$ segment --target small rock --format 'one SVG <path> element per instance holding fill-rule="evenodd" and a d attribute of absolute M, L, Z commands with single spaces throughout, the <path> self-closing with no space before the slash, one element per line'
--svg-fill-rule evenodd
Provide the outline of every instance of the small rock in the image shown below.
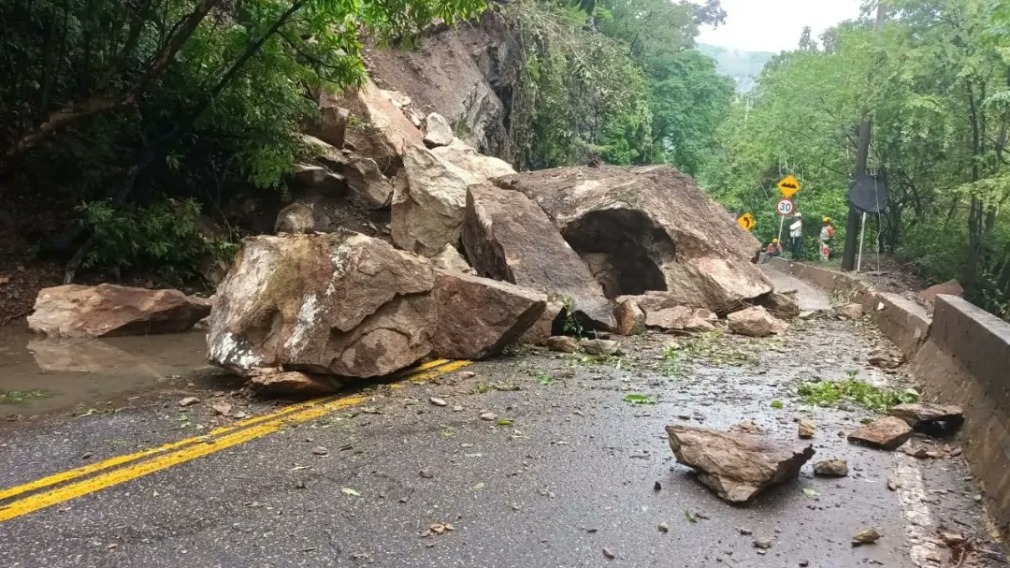
<path fill-rule="evenodd" d="M 789 325 L 773 316 L 760 306 L 754 306 L 728 315 L 729 328 L 732 333 L 753 337 L 765 337 L 775 334 L 782 334 L 788 329 Z"/>
<path fill-rule="evenodd" d="M 763 434 L 766 432 L 763 427 L 751 420 L 747 420 L 739 423 L 732 427 L 731 430 L 750 434 Z"/>
<path fill-rule="evenodd" d="M 605 356 L 614 355 L 619 352 L 619 345 L 616 341 L 600 339 L 589 339 L 580 341 L 579 345 L 586 354 L 597 356 Z"/>
<path fill-rule="evenodd" d="M 939 534 L 940 539 L 946 546 L 951 547 L 962 545 L 966 542 L 966 538 L 961 534 L 945 531 L 941 531 Z"/>
<path fill-rule="evenodd" d="M 887 488 L 892 491 L 896 491 L 898 489 L 902 487 L 902 486 L 899 480 L 892 476 L 889 476 L 887 480 Z"/>
<path fill-rule="evenodd" d="M 658 526 L 658 528 L 659 532 L 664 533 L 668 533 L 669 531 L 669 525 L 665 522 L 661 522 Z"/>
<path fill-rule="evenodd" d="M 889 415 L 903 420 L 914 430 L 934 436 L 946 436 L 955 433 L 964 423 L 963 409 L 957 406 L 922 403 L 913 404 L 900 404 L 895 406 L 890 410 Z"/>
<path fill-rule="evenodd" d="M 564 353 L 575 353 L 578 349 L 578 343 L 574 338 L 566 336 L 552 336 L 546 340 L 547 347 L 552 351 Z"/>
<path fill-rule="evenodd" d="M 802 439 L 810 439 L 814 437 L 816 430 L 816 426 L 813 421 L 804 418 L 799 421 L 798 426 L 798 436 Z"/>
<path fill-rule="evenodd" d="M 615 554 L 611 549 L 607 548 L 603 548 L 602 551 L 603 554 L 607 559 L 612 560 L 616 558 Z"/>
<path fill-rule="evenodd" d="M 217 413 L 221 415 L 226 417 L 230 415 L 232 410 L 232 405 L 226 402 L 217 402 L 210 407 Z"/>
<path fill-rule="evenodd" d="M 464 407 L 461 405 L 457 405 L 453 406 L 453 411 L 456 412 L 460 412 L 464 410 Z"/>
<path fill-rule="evenodd" d="M 187 407 L 199 404 L 200 399 L 196 397 L 186 397 L 179 401 L 178 405 L 181 407 Z"/>
<path fill-rule="evenodd" d="M 867 529 L 863 529 L 852 537 L 852 546 L 858 546 L 868 544 L 872 544 L 878 541 L 882 537 L 875 528 L 871 528 Z"/>
<path fill-rule="evenodd" d="M 435 476 L 435 472 L 433 468 L 422 468 L 419 473 L 420 477 L 426 479 L 433 479 Z"/>
<path fill-rule="evenodd" d="M 497 415 L 494 413 L 490 412 L 486 412 L 480 415 L 480 419 L 487 421 L 492 421 L 497 419 Z"/>
<path fill-rule="evenodd" d="M 755 538 L 753 542 L 754 547 L 763 550 L 767 550 L 771 548 L 773 544 L 773 540 L 769 538 Z"/>
<path fill-rule="evenodd" d="M 894 369 L 902 365 L 905 359 L 903 354 L 897 352 L 886 348 L 878 348 L 871 352 L 868 358 L 868 362 L 872 365 L 882 369 Z"/>
<path fill-rule="evenodd" d="M 749 536 L 753 534 L 753 532 L 751 529 L 740 527 L 736 528 L 740 534 L 744 536 Z"/>
<path fill-rule="evenodd" d="M 316 455 L 323 456 L 328 455 L 328 452 L 329 453 L 327 448 L 321 446 L 317 446 L 312 449 L 312 453 Z"/>
<path fill-rule="evenodd" d="M 476 377 L 476 373 L 472 371 L 464 371 L 458 373 L 458 377 L 462 380 L 467 380 Z"/>
<path fill-rule="evenodd" d="M 886 416 L 868 424 L 848 435 L 848 439 L 851 443 L 855 443 L 886 450 L 893 451 L 906 442 L 912 434 L 912 428 L 903 420 L 890 416 Z"/>
<path fill-rule="evenodd" d="M 656 481 L 654 484 L 654 491 L 656 491 L 657 492 L 662 490 L 662 485 L 660 481 Z"/>
<path fill-rule="evenodd" d="M 834 310 L 837 315 L 845 319 L 858 320 L 862 318 L 864 313 L 862 304 L 857 303 L 851 303 L 844 305 L 835 307 Z"/>
<path fill-rule="evenodd" d="M 814 463 L 814 473 L 816 476 L 827 477 L 844 477 L 848 475 L 848 466 L 846 461 L 841 459 L 832 459 Z"/>
<path fill-rule="evenodd" d="M 444 407 L 448 405 L 447 401 L 443 400 L 445 399 L 435 397 L 431 397 L 429 400 L 431 404 L 432 404 L 439 407 Z"/>

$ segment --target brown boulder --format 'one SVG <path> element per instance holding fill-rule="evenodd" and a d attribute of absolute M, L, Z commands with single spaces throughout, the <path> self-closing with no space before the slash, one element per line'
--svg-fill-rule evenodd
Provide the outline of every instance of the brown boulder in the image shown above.
<path fill-rule="evenodd" d="M 858 320 L 862 318 L 864 314 L 863 306 L 858 303 L 851 303 L 840 306 L 836 306 L 834 309 L 835 313 L 840 317 L 844 319 L 854 320 Z"/>
<path fill-rule="evenodd" d="M 882 369 L 893 369 L 902 365 L 905 360 L 904 355 L 894 350 L 883 348 L 879 348 L 872 351 L 869 355 L 868 362 L 872 365 Z"/>
<path fill-rule="evenodd" d="M 96 286 L 66 285 L 42 289 L 37 296 L 33 314 L 27 318 L 30 330 L 55 337 L 101 337 L 174 333 L 187 331 L 211 312 L 210 304 L 205 300 L 188 296 L 177 290 L 151 290 L 106 284 Z"/>
<path fill-rule="evenodd" d="M 715 326 L 711 323 L 697 314 L 696 310 L 685 306 L 676 306 L 646 313 L 646 327 L 670 331 L 705 332 L 715 330 Z"/>
<path fill-rule="evenodd" d="M 699 481 L 709 487 L 722 499 L 736 503 L 743 503 L 749 501 L 767 487 L 795 479 L 803 465 L 815 454 L 812 445 L 802 446 L 775 442 L 760 436 L 735 432 L 722 432 L 705 429 L 674 425 L 668 425 L 666 429 L 671 447 L 679 463 L 690 466 L 697 471 Z"/>
<path fill-rule="evenodd" d="M 437 324 L 433 342 L 435 355 L 455 359 L 480 359 L 501 353 L 504 348 L 518 340 L 538 319 L 545 310 L 547 300 L 546 296 L 506 283 L 459 273 L 441 271 L 436 274 L 433 296 L 437 315 Z"/>
<path fill-rule="evenodd" d="M 384 241 L 345 231 L 331 234 L 282 237 L 262 236 L 246 240 L 227 278 L 218 289 L 218 300 L 210 318 L 208 344 L 211 362 L 243 374 L 265 367 L 351 377 L 384 376 L 413 364 L 431 353 L 435 321 L 434 303 L 430 295 L 434 284 L 433 269 L 428 263 L 397 250 Z"/>
<path fill-rule="evenodd" d="M 464 273 L 469 273 L 472 269 L 456 248 L 451 245 L 446 245 L 439 254 L 431 258 L 431 262 L 436 268 Z"/>
<path fill-rule="evenodd" d="M 848 464 L 845 460 L 839 459 L 833 459 L 814 463 L 814 475 L 822 477 L 846 477 L 849 472 Z"/>
<path fill-rule="evenodd" d="M 349 151 L 338 149 L 314 137 L 303 135 L 301 140 L 310 150 L 316 163 L 342 180 L 344 185 L 350 192 L 351 200 L 367 209 L 381 209 L 390 205 L 394 191 L 393 183 L 383 172 L 373 158 Z M 305 166 L 299 166 L 299 170 Z"/>
<path fill-rule="evenodd" d="M 797 300 L 790 295 L 774 292 L 761 299 L 759 303 L 764 307 L 775 317 L 786 320 L 790 320 L 800 316 L 801 311 Z"/>
<path fill-rule="evenodd" d="M 788 324 L 772 316 L 762 306 L 756 306 L 729 314 L 728 319 L 730 332 L 751 337 L 766 337 L 770 335 L 783 333 L 789 328 Z"/>
<path fill-rule="evenodd" d="M 804 439 L 810 439 L 814 437 L 816 433 L 816 425 L 813 421 L 804 418 L 799 420 L 797 429 L 799 438 Z"/>
<path fill-rule="evenodd" d="M 849 442 L 887 450 L 895 450 L 909 439 L 913 430 L 904 420 L 891 416 L 886 416 L 863 426 L 848 436 Z"/>
<path fill-rule="evenodd" d="M 926 305 L 932 311 L 937 295 L 949 295 L 958 297 L 962 297 L 964 293 L 964 289 L 957 280 L 950 280 L 950 281 L 935 285 L 924 290 L 919 291 L 916 295 L 920 302 Z"/>
<path fill-rule="evenodd" d="M 541 316 L 527 332 L 521 337 L 520 342 L 525 344 L 545 346 L 548 340 L 555 332 L 556 323 L 559 317 L 565 309 L 564 303 L 549 298 L 546 308 Z"/>
<path fill-rule="evenodd" d="M 518 192 L 504 191 L 488 184 L 470 186 L 468 191 L 466 215 L 462 235 L 467 256 L 476 272 L 483 276 L 516 284 L 523 287 L 540 291 L 569 305 L 579 323 L 587 328 L 610 329 L 613 325 L 612 309 L 598 282 L 594 280 L 587 267 L 556 230 L 544 212 L 528 198 Z"/>
<path fill-rule="evenodd" d="M 267 370 L 258 370 L 249 377 L 249 384 L 257 391 L 264 394 L 280 396 L 316 396 L 334 393 L 341 389 L 343 385 L 340 380 L 332 376 L 310 374 L 294 371 L 281 371 L 271 369 Z"/>
<path fill-rule="evenodd" d="M 447 119 L 441 115 L 436 113 L 430 113 L 425 120 L 424 143 L 429 147 L 436 147 L 447 146 L 453 142 L 454 138 L 452 128 Z"/>
<path fill-rule="evenodd" d="M 548 215 L 567 241 L 580 256 L 605 255 L 606 263 L 591 257 L 598 279 L 606 285 L 609 296 L 638 295 L 650 290 L 665 290 L 674 297 L 676 305 L 707 308 L 719 313 L 726 313 L 753 299 L 773 291 L 771 282 L 749 261 L 761 243 L 740 228 L 726 211 L 703 193 L 689 177 L 668 166 L 655 166 L 631 168 L 605 166 L 563 168 L 520 173 L 495 180 L 499 186 L 516 190 L 533 199 Z"/>
<path fill-rule="evenodd" d="M 633 299 L 625 299 L 618 304 L 614 311 L 615 325 L 615 332 L 621 335 L 628 336 L 638 335 L 646 330 L 646 314 Z"/>
<path fill-rule="evenodd" d="M 963 410 L 960 406 L 923 403 L 908 403 L 896 405 L 889 411 L 889 415 L 901 419 L 915 430 L 933 435 L 948 435 L 957 431 L 964 422 Z"/>
<path fill-rule="evenodd" d="M 546 344 L 550 350 L 563 353 L 574 353 L 578 351 L 579 345 L 578 341 L 572 337 L 564 336 L 552 336 L 547 339 Z"/>

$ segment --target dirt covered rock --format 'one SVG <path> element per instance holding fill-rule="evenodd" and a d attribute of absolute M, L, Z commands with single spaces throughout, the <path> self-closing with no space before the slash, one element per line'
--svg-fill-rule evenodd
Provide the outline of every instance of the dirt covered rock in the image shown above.
<path fill-rule="evenodd" d="M 728 319 L 730 332 L 751 337 L 766 337 L 770 335 L 784 333 L 788 328 L 788 324 L 776 318 L 767 312 L 764 307 L 756 306 L 729 314 Z"/>
<path fill-rule="evenodd" d="M 848 435 L 848 440 L 853 443 L 886 450 L 895 450 L 909 439 L 913 430 L 904 420 L 891 416 L 886 416 L 863 426 L 856 431 Z"/>

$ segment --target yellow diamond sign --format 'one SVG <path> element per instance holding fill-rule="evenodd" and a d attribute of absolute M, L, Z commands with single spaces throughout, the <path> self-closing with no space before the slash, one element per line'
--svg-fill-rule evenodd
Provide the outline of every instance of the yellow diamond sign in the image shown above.
<path fill-rule="evenodd" d="M 751 231 L 756 225 L 756 221 L 753 215 L 749 212 L 740 216 L 737 221 L 741 228 L 747 231 Z"/>
<path fill-rule="evenodd" d="M 789 199 L 801 190 L 801 186 L 798 180 L 793 175 L 788 175 L 777 184 L 783 198 Z"/>

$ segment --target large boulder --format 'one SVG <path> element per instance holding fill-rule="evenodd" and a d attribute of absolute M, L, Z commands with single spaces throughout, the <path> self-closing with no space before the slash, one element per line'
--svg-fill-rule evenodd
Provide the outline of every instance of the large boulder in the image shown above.
<path fill-rule="evenodd" d="M 640 334 L 645 331 L 646 325 L 646 314 L 635 300 L 630 298 L 622 300 L 614 309 L 615 327 L 614 331 L 620 335 L 629 336 Z"/>
<path fill-rule="evenodd" d="M 66 285 L 42 289 L 37 296 L 33 314 L 26 319 L 31 330 L 53 337 L 102 337 L 175 333 L 189 330 L 211 311 L 210 303 L 205 300 L 188 296 L 177 290 L 153 290 L 106 284 L 96 286 Z"/>
<path fill-rule="evenodd" d="M 581 255 L 606 255 L 608 263 L 594 261 L 600 280 L 608 283 L 608 295 L 637 295 L 649 290 L 666 290 L 681 305 L 707 308 L 722 314 L 732 311 L 747 302 L 772 291 L 772 284 L 750 260 L 760 244 L 751 234 L 741 229 L 727 212 L 704 194 L 689 177 L 668 166 L 628 168 L 607 166 L 563 168 L 516 174 L 495 180 L 499 186 L 519 191 L 531 198 L 548 214 L 565 239 Z"/>
<path fill-rule="evenodd" d="M 430 113 L 425 120 L 424 142 L 429 147 L 438 147 L 447 146 L 453 142 L 454 138 L 452 128 L 447 119 L 438 113 Z"/>
<path fill-rule="evenodd" d="M 697 310 L 683 306 L 674 307 L 646 312 L 645 323 L 647 327 L 668 331 L 704 332 L 715 331 L 715 326 L 704 318 L 698 315 Z"/>
<path fill-rule="evenodd" d="M 501 353 L 507 346 L 515 342 L 538 320 L 545 310 L 547 299 L 545 295 L 530 291 L 511 284 L 451 271 L 439 271 L 436 276 L 433 295 L 437 316 L 437 325 L 433 341 L 435 354 L 440 357 L 456 359 L 480 359 Z"/>
<path fill-rule="evenodd" d="M 960 406 L 923 403 L 903 403 L 895 406 L 889 411 L 889 415 L 905 421 L 913 430 L 933 435 L 949 435 L 957 431 L 964 422 L 963 410 Z"/>
<path fill-rule="evenodd" d="M 600 286 L 576 253 L 563 239 L 544 212 L 528 198 L 518 192 L 504 191 L 488 184 L 470 186 L 467 197 L 466 217 L 462 232 L 463 243 L 470 263 L 479 275 L 509 282 L 546 293 L 551 298 L 566 304 L 582 326 L 608 330 L 613 327 L 612 309 Z"/>
<path fill-rule="evenodd" d="M 721 498 L 729 502 L 742 503 L 749 501 L 767 487 L 797 478 L 802 467 L 815 453 L 812 446 L 776 442 L 757 435 L 735 432 L 725 432 L 670 424 L 666 428 L 669 438 L 669 443 L 678 462 L 697 470 L 699 481 L 710 488 Z"/>
<path fill-rule="evenodd" d="M 431 258 L 431 262 L 436 268 L 464 273 L 471 273 L 471 268 L 465 259 L 455 247 L 447 244 L 439 254 Z"/>
<path fill-rule="evenodd" d="M 394 242 L 401 248 L 428 256 L 434 256 L 443 250 L 446 245 L 456 245 L 459 241 L 466 203 L 466 192 L 468 187 L 514 171 L 508 164 L 495 158 L 480 155 L 460 142 L 456 141 L 451 145 L 430 150 L 421 146 L 414 146 L 407 149 L 404 156 L 404 168 L 406 183 L 396 185 L 392 206 L 392 234 Z"/>
<path fill-rule="evenodd" d="M 332 176 L 326 182 L 333 183 L 338 178 L 350 192 L 350 197 L 355 203 L 370 209 L 380 209 L 390 206 L 394 192 L 394 183 L 383 172 L 374 158 L 350 151 L 338 149 L 319 139 L 306 135 L 302 135 L 302 141 L 312 154 L 317 167 L 321 167 Z M 305 169 L 306 165 L 299 165 L 294 175 Z"/>
<path fill-rule="evenodd" d="M 790 325 L 770 315 L 763 306 L 755 306 L 728 315 L 729 330 L 733 333 L 753 337 L 766 337 L 770 335 L 784 333 Z"/>
<path fill-rule="evenodd" d="M 390 94 L 379 88 L 368 78 L 362 86 L 339 97 L 324 94 L 319 102 L 322 109 L 334 106 L 347 109 L 351 117 L 343 133 L 343 148 L 348 150 L 359 156 L 367 157 L 375 161 L 382 173 L 387 176 L 393 176 L 402 164 L 402 159 L 405 149 L 411 146 L 423 143 L 423 134 L 404 114 L 394 103 Z"/>
<path fill-rule="evenodd" d="M 227 278 L 218 289 L 218 300 L 211 315 L 208 341 L 210 362 L 249 376 L 261 368 L 350 377 L 373 377 L 386 375 L 414 364 L 431 353 L 435 322 L 434 302 L 430 294 L 434 286 L 434 272 L 429 263 L 393 248 L 388 243 L 356 233 L 343 232 L 283 237 L 258 236 L 246 240 Z"/>

